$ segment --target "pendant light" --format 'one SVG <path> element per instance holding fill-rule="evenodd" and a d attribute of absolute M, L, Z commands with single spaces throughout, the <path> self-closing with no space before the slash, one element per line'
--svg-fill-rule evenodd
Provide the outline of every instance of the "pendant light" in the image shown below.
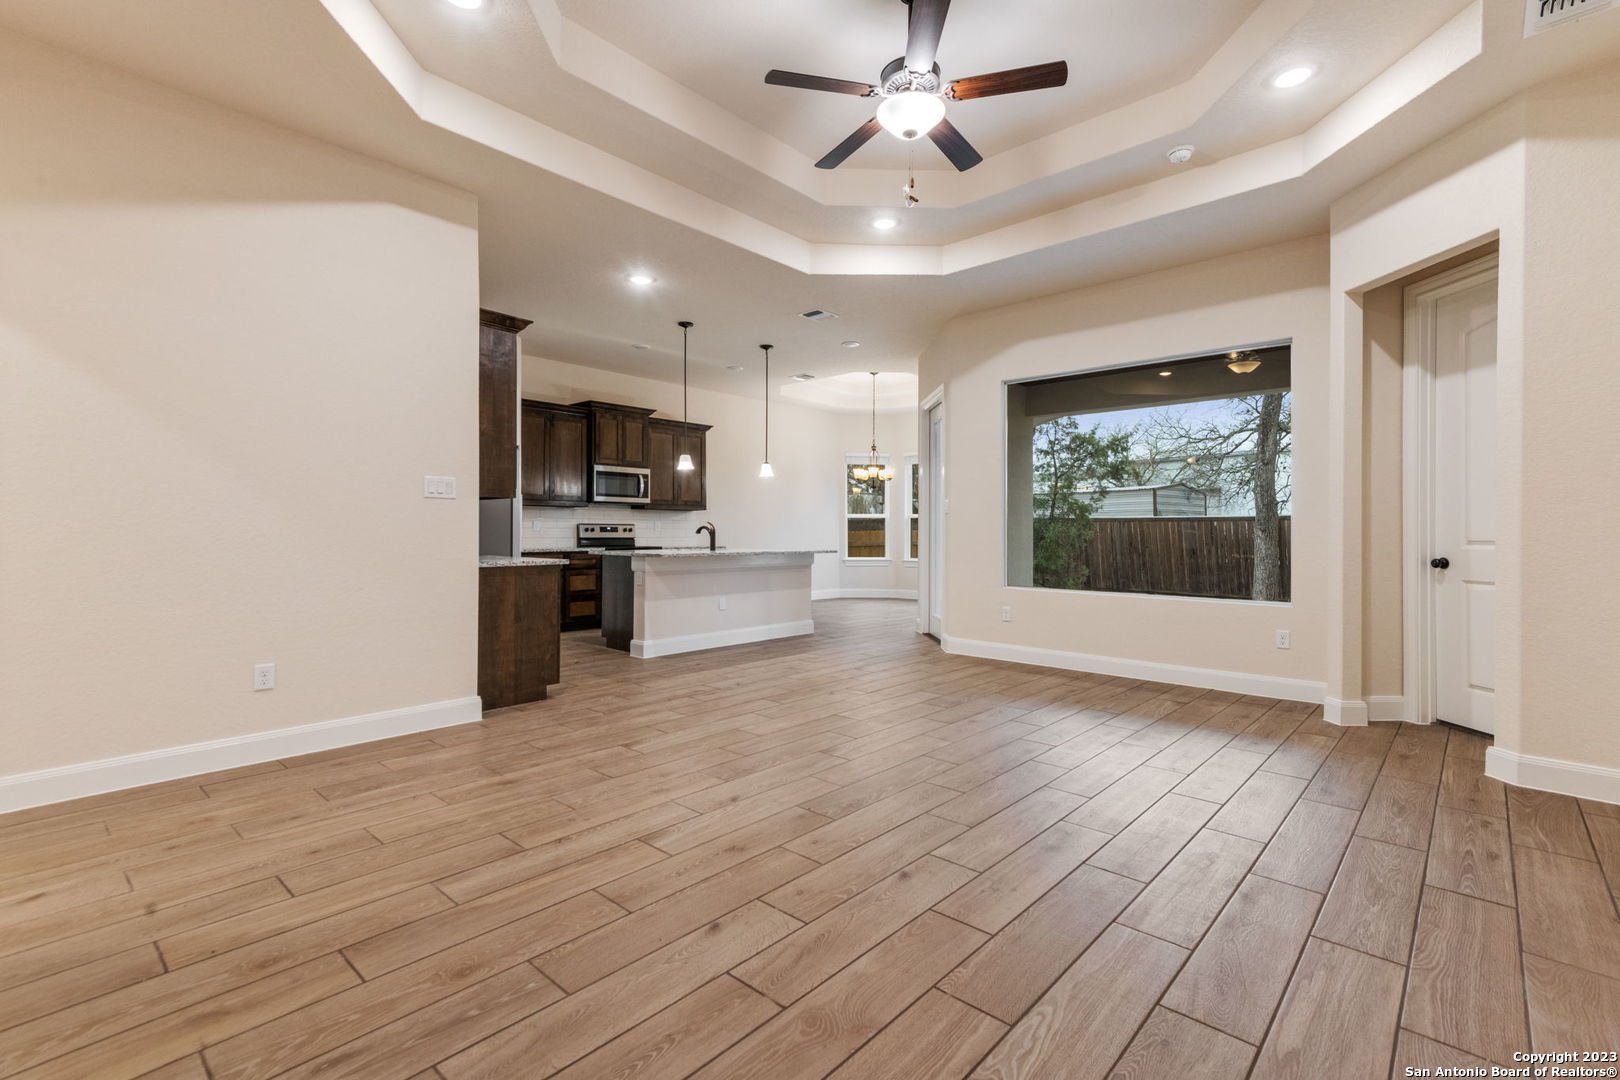
<path fill-rule="evenodd" d="M 689 331 L 694 324 L 688 320 L 683 320 L 678 323 L 683 333 L 683 430 L 689 421 L 688 406 L 688 341 Z M 693 471 L 695 466 L 689 453 L 681 453 L 676 465 L 676 471 Z"/>
<path fill-rule="evenodd" d="M 895 474 L 893 469 L 880 463 L 876 435 L 877 383 L 878 372 L 870 372 L 872 379 L 872 437 L 867 464 L 853 469 L 851 473 L 856 479 L 864 481 L 873 479 L 892 480 Z"/>
<path fill-rule="evenodd" d="M 773 346 L 768 344 L 759 345 L 764 354 L 764 459 L 758 474 L 760 478 L 774 478 L 774 471 L 770 462 L 769 443 L 769 405 L 770 393 L 769 354 Z"/>

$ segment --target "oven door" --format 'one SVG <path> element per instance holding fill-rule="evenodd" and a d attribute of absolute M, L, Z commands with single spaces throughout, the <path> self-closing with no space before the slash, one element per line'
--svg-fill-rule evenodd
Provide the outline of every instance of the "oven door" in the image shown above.
<path fill-rule="evenodd" d="M 647 504 L 650 500 L 650 469 L 596 465 L 593 470 L 592 501 L 602 503 Z"/>

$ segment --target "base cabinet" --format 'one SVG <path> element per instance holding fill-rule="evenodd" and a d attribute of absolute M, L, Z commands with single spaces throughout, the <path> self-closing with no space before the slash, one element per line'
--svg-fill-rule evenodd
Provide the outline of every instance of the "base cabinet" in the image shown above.
<path fill-rule="evenodd" d="M 551 566 L 516 566 L 508 567 L 481 567 L 479 574 L 478 691 L 485 710 L 545 699 L 548 687 L 560 680 L 559 598 L 561 583 L 560 567 Z"/>
<path fill-rule="evenodd" d="M 566 556 L 569 562 L 563 573 L 563 585 L 560 608 L 562 629 L 566 631 L 593 629 L 602 625 L 601 591 L 602 555 L 571 553 Z"/>

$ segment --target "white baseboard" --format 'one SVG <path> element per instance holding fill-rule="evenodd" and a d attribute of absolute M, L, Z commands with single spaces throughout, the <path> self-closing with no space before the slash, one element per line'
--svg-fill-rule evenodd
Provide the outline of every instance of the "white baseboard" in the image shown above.
<path fill-rule="evenodd" d="M 1620 805 L 1620 769 L 1578 763 L 1517 753 L 1493 746 L 1486 750 L 1485 774 L 1510 785 Z"/>
<path fill-rule="evenodd" d="M 1320 682 L 1169 664 L 1163 663 L 959 638 L 947 635 L 942 638 L 942 648 L 949 653 L 1055 668 L 1154 681 L 1290 700 L 1316 703 L 1324 700 L 1325 685 Z"/>
<path fill-rule="evenodd" d="M 631 639 L 630 652 L 632 657 L 643 659 L 788 637 L 814 633 L 814 620 L 798 621 L 671 637 L 653 640 Z"/>
<path fill-rule="evenodd" d="M 1367 726 L 1369 719 L 1369 707 L 1367 702 L 1358 700 L 1346 700 L 1323 696 L 1323 718 L 1326 722 L 1341 726 Z"/>
<path fill-rule="evenodd" d="M 1369 695 L 1365 700 L 1369 721 L 1404 721 L 1406 717 L 1407 703 L 1403 695 Z"/>
<path fill-rule="evenodd" d="M 12 811 L 387 738 L 479 721 L 482 713 L 480 697 L 472 696 L 111 758 L 0 778 L 0 813 Z"/>
<path fill-rule="evenodd" d="M 812 591 L 812 600 L 840 599 L 853 598 L 918 600 L 918 590 L 886 589 L 848 589 L 840 588 L 816 590 Z"/>

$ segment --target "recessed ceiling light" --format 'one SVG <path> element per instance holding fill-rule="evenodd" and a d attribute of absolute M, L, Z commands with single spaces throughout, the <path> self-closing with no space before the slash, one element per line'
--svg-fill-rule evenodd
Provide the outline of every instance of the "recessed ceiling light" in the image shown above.
<path fill-rule="evenodd" d="M 1283 89 L 1294 88 L 1308 81 L 1315 73 L 1313 68 L 1308 66 L 1300 66 L 1285 70 L 1277 75 L 1272 80 L 1272 85 L 1276 88 Z"/>
<path fill-rule="evenodd" d="M 1173 371 L 1165 370 L 1157 373 L 1161 377 L 1169 377 L 1173 375 Z"/>
<path fill-rule="evenodd" d="M 448 0 L 448 2 L 459 8 L 470 10 L 478 9 L 483 6 L 484 0 Z"/>
<path fill-rule="evenodd" d="M 644 344 L 633 344 L 632 348 L 636 350 L 647 350 L 651 347 Z"/>
<path fill-rule="evenodd" d="M 854 340 L 848 340 L 841 342 L 841 346 L 848 349 L 853 349 L 861 346 L 861 342 Z"/>
<path fill-rule="evenodd" d="M 812 310 L 801 313 L 799 317 L 811 321 L 825 321 L 839 318 L 839 314 L 823 309 L 812 309 Z"/>
<path fill-rule="evenodd" d="M 644 272 L 632 272 L 626 276 L 628 282 L 637 286 L 647 286 L 655 283 L 656 279 L 651 275 Z"/>
<path fill-rule="evenodd" d="M 886 231 L 894 229 L 899 223 L 897 218 L 885 215 L 873 218 L 870 223 L 872 228 L 882 231 Z"/>
<path fill-rule="evenodd" d="M 726 370 L 733 372 L 739 372 L 744 370 L 743 366 L 739 365 L 727 365 Z"/>
<path fill-rule="evenodd" d="M 802 373 L 791 376 L 792 380 L 803 382 L 813 380 L 815 376 L 808 373 Z"/>

